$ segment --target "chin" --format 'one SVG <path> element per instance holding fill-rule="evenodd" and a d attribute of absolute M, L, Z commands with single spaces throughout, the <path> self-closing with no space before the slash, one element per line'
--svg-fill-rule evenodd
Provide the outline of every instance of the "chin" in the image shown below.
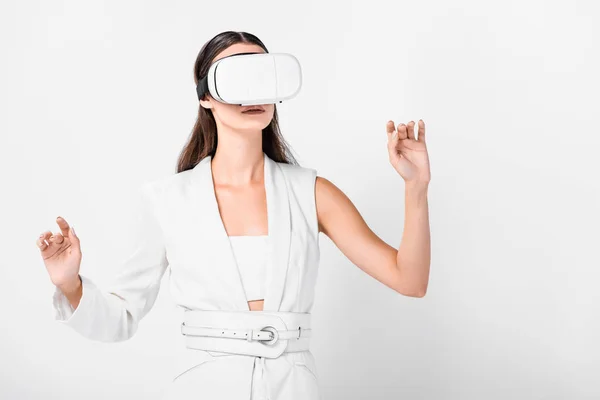
<path fill-rule="evenodd" d="M 258 131 L 263 132 L 261 131 L 269 125 L 270 124 L 260 123 L 257 123 L 253 124 L 240 124 L 238 129 L 241 131 Z"/>
<path fill-rule="evenodd" d="M 255 121 L 243 121 L 239 126 L 249 129 L 261 129 L 267 127 L 270 123 L 272 119 L 262 118 L 258 119 L 253 120 Z"/>

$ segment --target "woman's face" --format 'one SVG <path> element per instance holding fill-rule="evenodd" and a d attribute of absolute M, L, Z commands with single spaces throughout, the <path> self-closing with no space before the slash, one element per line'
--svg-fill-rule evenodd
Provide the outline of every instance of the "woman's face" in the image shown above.
<path fill-rule="evenodd" d="M 208 92 L 204 100 L 199 101 L 203 107 L 211 109 L 217 125 L 226 126 L 237 131 L 261 131 L 270 124 L 274 114 L 275 104 L 265 104 L 259 105 L 266 111 L 258 114 L 246 114 L 242 112 L 253 106 L 244 106 L 222 103 L 216 100 Z M 254 44 L 241 43 L 237 43 L 227 48 L 217 55 L 212 61 L 213 63 L 221 58 L 240 53 L 253 52 L 265 53 L 262 47 Z"/>

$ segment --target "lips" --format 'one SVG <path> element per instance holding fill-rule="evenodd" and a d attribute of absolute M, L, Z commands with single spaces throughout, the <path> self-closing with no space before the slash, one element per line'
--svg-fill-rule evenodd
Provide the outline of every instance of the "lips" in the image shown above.
<path fill-rule="evenodd" d="M 259 106 L 250 106 L 246 108 L 241 112 L 244 113 L 250 111 L 265 111 L 263 107 Z"/>

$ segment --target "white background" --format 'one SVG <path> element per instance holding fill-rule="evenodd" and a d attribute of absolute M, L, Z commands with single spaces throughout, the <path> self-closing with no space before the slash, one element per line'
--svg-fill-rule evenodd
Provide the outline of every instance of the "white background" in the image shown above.
<path fill-rule="evenodd" d="M 338 185 L 353 201 L 371 228 L 390 245 L 399 246 L 404 222 L 404 183 L 388 162 L 385 125 L 390 118 L 396 123 L 425 119 L 432 174 L 429 193 L 432 251 L 430 284 L 425 298 L 408 298 L 395 293 L 351 264 L 325 235 L 321 235 L 321 261 L 314 315 L 315 336 L 312 343 L 324 399 L 591 399 L 600 397 L 599 185 L 599 6 L 593 1 L 364 1 L 314 2 L 210 1 L 12 1 L 0 5 L 1 83 L 0 159 L 2 190 L 1 268 L 0 399 L 157 399 L 178 334 L 180 314 L 164 289 L 133 340 L 116 344 L 93 343 L 54 321 L 51 301 L 52 287 L 34 241 L 43 230 L 57 231 L 56 216 L 61 215 L 76 227 L 83 249 L 82 271 L 102 287 L 123 259 L 135 189 L 142 182 L 175 173 L 176 160 L 195 122 L 198 104 L 192 75 L 194 61 L 204 42 L 223 30 L 249 31 L 263 40 L 271 52 L 289 52 L 297 56 L 303 67 L 304 86 L 296 99 L 278 106 L 283 133 L 301 163 Z"/>

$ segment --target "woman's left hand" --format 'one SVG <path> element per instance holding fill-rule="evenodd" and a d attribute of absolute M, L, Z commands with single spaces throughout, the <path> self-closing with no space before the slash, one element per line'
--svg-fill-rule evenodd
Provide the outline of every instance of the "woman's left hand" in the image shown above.
<path fill-rule="evenodd" d="M 415 125 L 414 121 L 410 121 L 407 125 L 400 123 L 396 130 L 394 122 L 390 120 L 387 124 L 388 148 L 390 162 L 407 184 L 422 184 L 427 185 L 430 180 L 430 170 L 428 154 L 425 139 L 425 125 L 422 119 L 418 121 L 418 139 L 415 139 L 415 134 L 414 129 Z"/>

